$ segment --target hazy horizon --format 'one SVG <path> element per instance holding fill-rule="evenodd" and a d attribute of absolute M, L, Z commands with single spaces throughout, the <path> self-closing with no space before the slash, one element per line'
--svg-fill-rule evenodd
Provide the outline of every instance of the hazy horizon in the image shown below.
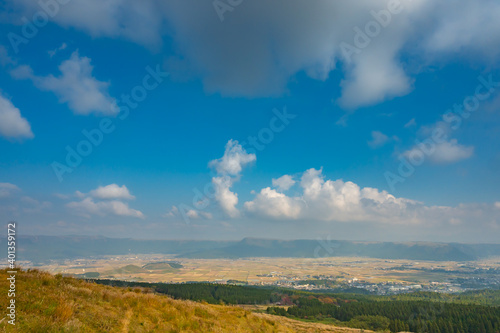
<path fill-rule="evenodd" d="M 24 234 L 19 238 L 28 237 L 70 237 L 93 238 L 125 239 L 145 241 L 149 240 L 156 241 L 202 241 L 225 242 L 240 242 L 246 239 L 252 239 L 274 241 L 300 241 L 304 240 L 311 241 L 345 241 L 352 242 L 375 243 L 439 243 L 448 244 L 452 243 L 463 244 L 473 244 L 496 245 L 500 245 L 500 242 L 474 242 L 444 241 L 420 240 L 416 239 L 412 240 L 387 240 L 365 239 L 354 238 L 350 239 L 344 238 L 332 238 L 328 236 L 321 238 L 322 237 L 310 238 L 279 238 L 250 236 L 246 236 L 239 238 L 174 238 L 134 237 L 121 237 L 110 235 L 109 236 L 100 234 L 90 235 L 92 234 L 64 234 L 58 235 L 36 234 Z"/>

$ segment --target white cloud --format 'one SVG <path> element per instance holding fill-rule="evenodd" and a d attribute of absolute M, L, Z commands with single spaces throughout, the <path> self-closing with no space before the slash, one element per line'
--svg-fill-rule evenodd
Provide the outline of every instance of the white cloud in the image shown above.
<path fill-rule="evenodd" d="M 248 154 L 239 143 L 235 140 L 229 140 L 225 147 L 225 151 L 223 157 L 219 159 L 211 161 L 209 164 L 209 166 L 214 168 L 218 174 L 223 175 L 229 175 L 234 176 L 239 174 L 244 166 L 256 160 L 256 154 Z"/>
<path fill-rule="evenodd" d="M 3 198 L 7 198 L 11 196 L 14 192 L 19 192 L 20 190 L 21 189 L 17 186 L 13 184 L 9 183 L 0 183 L 0 199 Z"/>
<path fill-rule="evenodd" d="M 161 26 L 163 22 L 162 13 L 158 9 L 157 1 L 138 2 L 133 0 L 88 0 L 84 1 L 70 1 L 60 6 L 61 9 L 50 19 L 63 27 L 74 27 L 84 31 L 94 37 L 99 37 L 103 36 L 117 38 L 124 38 L 135 42 L 141 45 L 153 47 L 161 44 Z M 16 7 L 23 7 L 24 15 L 32 17 L 33 13 L 40 10 L 38 3 L 30 0 L 11 0 Z"/>
<path fill-rule="evenodd" d="M 254 200 L 245 203 L 244 206 L 247 211 L 255 214 L 277 218 L 283 218 L 294 219 L 298 218 L 305 204 L 300 199 L 287 197 L 286 195 L 268 187 L 261 190 Z"/>
<path fill-rule="evenodd" d="M 238 195 L 230 190 L 234 180 L 227 176 L 222 176 L 220 177 L 212 177 L 212 183 L 215 189 L 215 199 L 219 204 L 223 211 L 231 217 L 235 217 L 239 216 L 239 212 L 236 206 L 238 202 Z"/>
<path fill-rule="evenodd" d="M 496 19 L 500 4 L 494 1 L 443 1 L 419 0 L 401 2 L 401 13 L 392 15 L 390 22 L 369 40 L 368 45 L 353 56 L 350 62 L 346 61 L 340 47 L 342 42 L 354 45 L 355 27 L 365 31 L 367 23 L 376 21 L 369 11 L 387 10 L 388 4 L 387 0 L 333 1 L 322 1 L 306 2 L 298 0 L 261 1 L 255 0 L 226 12 L 223 24 L 210 15 L 213 10 L 211 3 L 201 4 L 188 1 L 165 3 L 166 15 L 175 30 L 175 39 L 179 46 L 179 61 L 174 61 L 169 69 L 175 73 L 176 65 L 189 73 L 201 76 L 208 91 L 220 92 L 225 95 L 256 96 L 280 94 L 286 91 L 287 84 L 300 71 L 315 79 L 325 80 L 333 70 L 344 71 L 345 77 L 342 83 L 342 95 L 338 103 L 347 108 L 357 108 L 407 94 L 412 89 L 413 79 L 406 63 L 408 57 L 430 57 L 428 64 L 448 57 L 451 53 L 455 58 L 463 57 L 463 53 L 454 51 L 462 46 L 470 47 L 480 55 L 496 55 L 500 49 L 500 25 Z M 481 28 L 482 13 L 488 13 L 486 22 L 487 30 Z M 437 35 L 443 35 L 434 43 L 429 42 Z M 438 50 L 434 45 L 445 45 Z M 463 27 L 458 27 L 462 21 L 466 21 Z"/>
<path fill-rule="evenodd" d="M 144 218 L 143 213 L 137 210 L 129 208 L 128 204 L 117 200 L 95 202 L 92 198 L 87 197 L 81 201 L 77 202 L 71 202 L 66 205 L 69 208 L 74 210 L 82 215 L 86 217 L 90 217 L 90 215 L 106 216 L 107 215 L 127 216 L 140 218 Z"/>
<path fill-rule="evenodd" d="M 95 198 L 100 199 L 115 199 L 132 200 L 136 198 L 132 195 L 131 195 L 129 191 L 125 185 L 119 186 L 116 184 L 112 184 L 105 186 L 99 186 L 97 189 L 90 191 L 90 195 Z"/>
<path fill-rule="evenodd" d="M 444 142 L 435 143 L 433 152 L 428 155 L 429 160 L 437 164 L 445 164 L 454 163 L 472 157 L 474 152 L 474 147 L 470 146 L 459 145 L 456 139 L 452 139 Z M 411 158 L 412 156 L 423 155 L 422 149 L 418 146 L 416 146 L 402 154 L 408 158 Z"/>
<path fill-rule="evenodd" d="M 194 219 L 199 217 L 199 213 L 198 215 L 197 211 L 191 209 L 186 212 L 187 217 Z"/>
<path fill-rule="evenodd" d="M 84 31 L 95 37 L 101 36 L 126 38 L 142 45 L 159 45 L 166 34 L 173 41 L 178 54 L 167 61 L 170 72 L 179 72 L 179 77 L 194 76 L 202 79 L 207 91 L 238 96 L 270 96 L 286 92 L 287 85 L 297 74 L 302 72 L 317 80 L 324 80 L 335 70 L 344 71 L 340 104 L 348 108 L 356 108 L 407 94 L 412 88 L 414 70 L 407 70 L 406 59 L 414 57 L 423 58 L 429 64 L 465 57 L 481 61 L 486 60 L 495 66 L 500 52 L 500 2 L 490 0 L 471 1 L 463 0 L 417 0 L 401 2 L 401 12 L 392 15 L 389 23 L 369 41 L 368 45 L 353 56 L 351 62 L 346 62 L 340 46 L 342 42 L 354 44 L 355 32 L 353 28 L 357 27 L 364 31 L 367 23 L 375 21 L 369 11 L 387 10 L 388 0 L 331 1 L 321 0 L 311 2 L 299 0 L 249 1 L 225 13 L 224 22 L 220 21 L 211 1 L 199 2 L 194 0 L 137 2 L 132 0 L 108 0 L 70 1 L 52 20 L 63 27 L 73 27 Z M 30 17 L 39 9 L 36 2 L 28 0 L 10 0 L 11 6 L 24 8 L 19 15 Z"/>
<path fill-rule="evenodd" d="M 433 15 L 442 15 L 438 23 L 427 37 L 424 44 L 428 52 L 437 53 L 444 53 L 449 56 L 458 53 L 465 55 L 471 55 L 491 61 L 495 61 L 500 55 L 500 23 L 498 19 L 500 16 L 500 4 L 496 1 L 463 1 L 458 4 L 454 1 L 448 0 L 441 3 L 436 3 L 435 6 L 437 10 Z"/>
<path fill-rule="evenodd" d="M 436 163 L 451 163 L 470 158 L 474 152 L 474 147 L 470 146 L 466 146 L 458 144 L 456 139 L 451 139 L 450 141 L 441 143 L 436 145 L 436 150 L 434 154 L 430 155 L 431 160 Z"/>
<path fill-rule="evenodd" d="M 75 196 L 78 198 L 84 198 L 85 196 L 85 194 L 80 191 L 76 190 L 78 191 L 75 191 Z"/>
<path fill-rule="evenodd" d="M 435 123 L 427 126 L 423 126 L 419 129 L 418 134 L 422 139 L 420 143 L 420 141 L 401 155 L 411 160 L 427 160 L 433 163 L 440 164 L 445 164 L 454 163 L 472 157 L 474 152 L 474 147 L 462 145 L 458 143 L 457 139 L 451 139 L 450 137 L 453 131 L 451 124 L 443 121 L 438 121 Z"/>
<path fill-rule="evenodd" d="M 404 212 L 410 207 L 419 204 L 412 200 L 401 198 L 396 198 L 386 192 L 371 188 L 362 188 L 351 182 L 324 180 L 322 170 L 310 169 L 302 174 L 300 185 L 302 189 L 302 195 L 297 197 L 290 197 L 269 188 L 262 189 L 255 199 L 245 203 L 245 207 L 249 212 L 274 218 L 305 219 L 346 222 L 351 221 L 399 222 Z"/>
<path fill-rule="evenodd" d="M 129 191 L 125 185 L 119 186 L 115 184 L 110 184 L 110 185 L 98 187 L 97 189 L 90 191 L 88 195 L 76 190 L 75 194 L 82 201 L 74 201 L 66 204 L 67 207 L 75 211 L 75 213 L 88 217 L 92 215 L 104 216 L 108 215 L 127 216 L 141 218 L 145 218 L 144 214 L 141 211 L 130 208 L 128 204 L 119 200 L 131 200 L 135 198 Z M 95 199 L 100 199 L 100 201 L 96 201 Z"/>
<path fill-rule="evenodd" d="M 244 207 L 248 213 L 267 218 L 285 220 L 298 220 L 306 222 L 319 221 L 352 223 L 350 222 L 365 222 L 378 224 L 411 226 L 454 226 L 458 224 L 475 223 L 489 227 L 500 228 L 500 202 L 493 204 L 461 204 L 455 207 L 443 206 L 427 206 L 420 202 L 404 198 L 398 198 L 384 191 L 368 187 L 362 188 L 356 184 L 339 180 L 325 180 L 321 170 L 309 169 L 303 173 L 300 184 L 302 195 L 291 197 L 267 187 L 261 190 L 252 201 L 245 202 Z"/>
<path fill-rule="evenodd" d="M 371 134 L 372 138 L 368 143 L 369 146 L 374 149 L 377 148 L 381 147 L 386 144 L 389 140 L 388 136 L 379 131 L 372 131 Z"/>
<path fill-rule="evenodd" d="M 45 77 L 34 75 L 32 69 L 26 65 L 18 67 L 10 72 L 15 79 L 31 79 L 39 89 L 54 92 L 58 97 L 60 103 L 67 103 L 70 109 L 76 114 L 87 115 L 91 113 L 106 115 L 114 115 L 118 113 L 118 110 L 115 99 L 109 96 L 108 91 L 109 83 L 98 80 L 92 76 L 93 67 L 90 63 L 91 59 L 87 57 L 80 57 L 78 52 L 74 52 L 68 60 L 62 62 L 59 68 L 61 75 L 57 77 L 50 75 Z"/>
<path fill-rule="evenodd" d="M 239 212 L 236 206 L 238 202 L 238 195 L 230 190 L 230 189 L 234 182 L 239 180 L 240 174 L 243 168 L 250 163 L 256 160 L 255 154 L 248 154 L 236 140 L 229 140 L 226 145 L 224 154 L 222 158 L 210 162 L 208 165 L 216 170 L 218 176 L 212 178 L 212 183 L 215 189 L 215 199 L 219 204 L 223 211 L 231 217 L 239 216 Z"/>
<path fill-rule="evenodd" d="M 272 178 L 272 183 L 273 187 L 277 187 L 280 191 L 285 191 L 289 189 L 296 183 L 292 176 L 288 175 L 285 175 L 281 177 L 276 179 Z"/>
<path fill-rule="evenodd" d="M 317 1 L 313 4 L 297 0 L 268 2 L 260 1 L 247 2 L 244 6 L 226 14 L 230 18 L 221 23 L 209 15 L 213 9 L 210 3 L 193 5 L 190 1 L 165 3 L 167 17 L 176 29 L 176 39 L 182 51 L 178 58 L 184 59 L 181 68 L 189 67 L 188 71 L 202 76 L 207 90 L 220 92 L 224 95 L 242 96 L 257 96 L 283 94 L 289 80 L 302 71 L 314 79 L 325 80 L 334 69 L 345 69 L 347 78 L 343 83 L 343 96 L 340 101 L 342 105 L 352 108 L 377 102 L 407 93 L 411 87 L 411 79 L 407 78 L 396 55 L 405 42 L 404 35 L 409 29 L 409 25 L 401 24 L 404 20 L 394 21 L 376 40 L 381 46 L 377 48 L 370 46 L 360 57 L 356 57 L 350 66 L 336 66 L 344 60 L 339 46 L 343 41 L 353 43 L 353 27 L 357 25 L 363 27 L 372 18 L 369 14 L 373 8 L 386 8 L 386 1 Z M 175 72 L 176 61 L 168 70 Z"/>
<path fill-rule="evenodd" d="M 350 109 L 376 104 L 388 99 L 405 95 L 412 90 L 412 81 L 406 74 L 399 63 L 393 59 L 397 50 L 394 44 L 384 44 L 361 53 L 352 67 L 348 72 L 345 79 L 341 81 L 342 95 L 339 100 L 339 104 L 344 107 Z"/>
<path fill-rule="evenodd" d="M 33 138 L 34 136 L 29 123 L 26 119 L 22 117 L 19 109 L 14 106 L 10 100 L 0 94 L 0 135 L 9 138 L 21 139 L 26 138 Z"/>

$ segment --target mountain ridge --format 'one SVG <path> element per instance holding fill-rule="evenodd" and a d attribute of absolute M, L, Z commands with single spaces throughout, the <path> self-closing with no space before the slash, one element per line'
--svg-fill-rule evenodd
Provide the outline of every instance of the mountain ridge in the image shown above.
<path fill-rule="evenodd" d="M 144 254 L 170 254 L 180 258 L 213 259 L 233 259 L 253 257 L 285 257 L 314 258 L 346 256 L 385 259 L 429 260 L 440 261 L 470 261 L 495 256 L 500 256 L 500 244 L 479 244 L 420 242 L 388 242 L 333 240 L 310 240 L 306 239 L 290 240 L 269 239 L 253 237 L 248 237 L 238 241 L 182 240 L 143 240 L 128 238 L 110 238 L 99 236 L 21 236 L 17 238 L 18 248 L 18 260 L 30 260 L 35 263 L 42 263 L 52 260 L 73 259 L 109 255 Z M 0 246 L 6 246 L 6 240 L 0 237 Z"/>

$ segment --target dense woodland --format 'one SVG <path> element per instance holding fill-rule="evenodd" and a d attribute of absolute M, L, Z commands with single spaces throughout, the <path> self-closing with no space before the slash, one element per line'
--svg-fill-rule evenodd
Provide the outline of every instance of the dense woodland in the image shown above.
<path fill-rule="evenodd" d="M 430 292 L 419 292 L 388 296 L 383 296 L 343 293 L 311 292 L 277 288 L 265 288 L 205 283 L 196 283 L 174 284 L 131 282 L 112 280 L 92 280 L 101 284 L 125 287 L 145 287 L 177 299 L 187 299 L 211 303 L 240 304 L 268 304 L 267 313 L 311 321 L 325 322 L 348 327 L 397 332 L 404 331 L 438 333 L 500 333 L 500 290 L 485 290 L 456 294 L 442 294 Z"/>
<path fill-rule="evenodd" d="M 286 311 L 283 307 L 268 307 L 267 312 L 271 314 L 282 315 L 295 318 L 322 320 L 329 319 L 335 319 L 351 327 L 379 330 L 389 330 L 393 332 L 407 331 L 416 332 L 447 333 L 497 333 L 500 329 L 500 308 L 485 306 L 427 301 L 356 301 L 339 301 L 332 303 L 324 303 L 320 299 L 308 297 L 300 297 L 294 306 L 289 307 Z"/>
<path fill-rule="evenodd" d="M 132 282 L 113 280 L 91 280 L 101 284 L 123 287 L 143 287 L 150 288 L 159 293 L 166 294 L 176 299 L 185 299 L 197 301 L 204 301 L 208 303 L 215 304 L 221 303 L 228 304 L 271 304 L 279 302 L 282 298 L 281 294 L 271 289 L 231 285 L 204 283 L 169 284 L 161 283 L 154 283 Z"/>

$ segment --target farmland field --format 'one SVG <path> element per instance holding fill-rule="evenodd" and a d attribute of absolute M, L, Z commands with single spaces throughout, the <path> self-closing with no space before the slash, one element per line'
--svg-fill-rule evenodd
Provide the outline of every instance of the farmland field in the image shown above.
<path fill-rule="evenodd" d="M 326 279 L 339 284 L 364 282 L 373 284 L 386 283 L 437 285 L 458 278 L 465 278 L 474 272 L 500 268 L 500 258 L 495 258 L 466 263 L 450 261 L 444 262 L 401 260 L 389 260 L 351 257 L 315 258 L 256 258 L 231 260 L 227 259 L 178 259 L 169 255 L 131 255 L 106 257 L 94 259 L 69 260 L 39 267 L 52 273 L 72 274 L 83 277 L 93 277 L 154 282 L 169 282 L 173 283 L 192 282 L 201 282 L 240 283 L 254 285 L 279 285 L 288 286 L 294 282 Z"/>

